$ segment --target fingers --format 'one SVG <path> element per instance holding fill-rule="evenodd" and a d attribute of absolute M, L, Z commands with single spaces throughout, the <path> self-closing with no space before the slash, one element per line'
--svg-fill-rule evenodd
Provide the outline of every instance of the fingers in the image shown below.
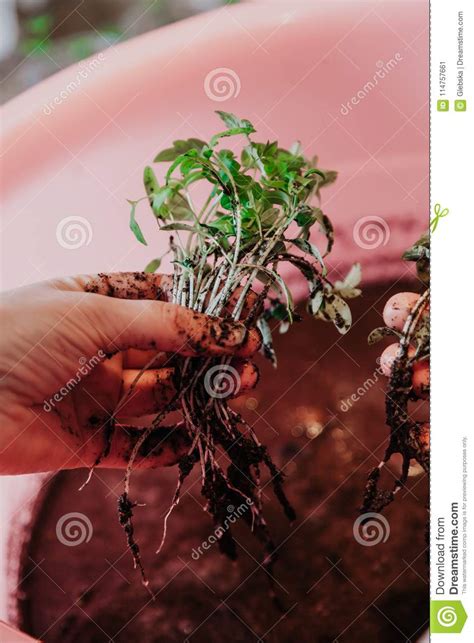
<path fill-rule="evenodd" d="M 162 368 L 160 369 L 146 370 L 142 374 L 140 370 L 129 369 L 123 371 L 123 380 L 122 397 L 125 398 L 123 403 L 115 410 L 118 417 L 138 417 L 159 412 L 168 405 L 176 394 L 176 390 L 173 381 L 174 368 Z"/>
<path fill-rule="evenodd" d="M 123 357 L 120 352 L 110 358 L 98 363 L 73 391 L 74 405 L 79 426 L 88 426 L 97 427 L 102 425 L 114 410 L 119 400 L 122 386 L 122 379 Z"/>
<path fill-rule="evenodd" d="M 238 397 L 253 389 L 257 386 L 259 378 L 259 371 L 257 366 L 253 363 L 247 360 L 243 361 L 231 361 L 231 367 L 235 368 L 237 375 L 237 385 L 234 390 L 229 391 L 229 397 L 234 398 Z"/>
<path fill-rule="evenodd" d="M 383 352 L 380 358 L 380 365 L 382 372 L 386 377 L 390 377 L 393 365 L 398 353 L 400 347 L 399 343 L 393 343 L 386 347 Z"/>
<path fill-rule="evenodd" d="M 23 429 L 21 439 L 17 439 L 17 428 L 12 429 L 11 438 L 5 443 L 2 461 L 2 475 L 13 475 L 46 472 L 82 468 L 87 469 L 93 466 L 103 451 L 105 443 L 105 426 L 78 431 L 71 425 L 70 430 L 65 431 L 63 420 L 56 411 L 48 412 L 41 406 L 35 405 L 22 416 Z M 138 451 L 135 466 L 145 468 L 174 465 L 189 449 L 189 440 L 178 424 L 177 430 L 173 427 L 161 427 L 153 430 Z M 110 452 L 99 466 L 125 469 L 138 439 L 143 435 L 143 429 L 117 425 L 113 433 Z M 3 427 L 9 438 L 9 427 Z"/>
<path fill-rule="evenodd" d="M 400 331 L 402 331 L 409 315 L 420 298 L 419 294 L 412 292 L 402 292 L 394 295 L 388 300 L 384 308 L 383 317 L 385 324 L 390 328 Z"/>
<path fill-rule="evenodd" d="M 80 275 L 73 277 L 65 278 L 55 281 L 55 286 L 60 289 L 87 292 L 120 299 L 144 299 L 166 301 L 171 299 L 173 281 L 172 276 L 151 273 L 137 272 L 122 272 L 118 273 L 100 273 L 96 275 Z"/>
<path fill-rule="evenodd" d="M 33 473 L 92 467 L 102 453 L 105 445 L 105 426 L 83 429 L 80 433 L 73 430 L 64 432 L 64 422 L 56 412 L 47 412 L 40 406 L 33 406 L 24 432 L 29 447 L 21 446 L 21 441 L 13 441 L 8 450 L 8 465 L 3 472 L 10 474 Z M 190 444 L 186 435 L 181 429 L 181 425 L 174 427 L 161 427 L 153 429 L 138 451 L 134 468 L 151 468 L 174 465 L 188 452 Z M 136 444 L 145 429 L 116 424 L 112 435 L 110 453 L 99 463 L 99 467 L 125 469 Z"/>
<path fill-rule="evenodd" d="M 425 400 L 429 395 L 430 383 L 430 362 L 426 359 L 418 360 L 413 363 L 413 371 L 412 380 L 413 390 L 418 397 Z M 382 372 L 386 377 L 390 377 L 395 360 L 399 352 L 400 347 L 400 343 L 393 343 L 386 347 L 381 356 L 380 361 L 380 365 Z M 413 357 L 416 352 L 414 347 L 410 346 L 408 349 L 408 357 Z"/>
<path fill-rule="evenodd" d="M 241 357 L 249 357 L 259 350 L 261 341 L 259 332 L 255 329 L 247 330 L 243 324 L 229 320 L 213 318 L 178 305 L 163 302 L 122 300 L 92 295 L 79 304 L 91 318 L 92 325 L 91 331 L 96 333 L 97 346 L 108 352 L 131 349 L 164 351 L 170 353 L 176 353 L 186 356 L 221 356 L 234 354 Z"/>
<path fill-rule="evenodd" d="M 173 276 L 141 272 L 123 272 L 121 273 L 100 273 L 96 275 L 81 275 L 74 277 L 66 278 L 55 281 L 55 286 L 60 289 L 82 291 L 120 299 L 143 299 L 165 301 L 172 302 Z M 242 317 L 246 317 L 256 302 L 258 298 L 254 292 L 250 291 L 243 306 Z M 238 288 L 231 296 L 225 312 L 232 312 L 242 292 L 242 288 Z"/>
<path fill-rule="evenodd" d="M 152 430 L 139 449 L 134 464 L 134 468 L 152 468 L 175 465 L 189 450 L 190 443 L 188 438 L 179 426 L 173 427 L 161 427 Z M 126 468 L 134 448 L 146 429 L 139 429 L 135 427 L 118 426 L 115 428 L 109 455 L 98 465 L 103 468 Z"/>
<path fill-rule="evenodd" d="M 145 367 L 150 368 L 157 368 L 163 366 L 167 366 L 171 364 L 171 357 L 164 352 L 160 352 L 149 350 L 148 351 L 135 349 L 128 349 L 123 354 L 123 364 L 124 368 L 136 369 L 140 369 Z"/>
<path fill-rule="evenodd" d="M 103 273 L 90 277 L 83 287 L 86 292 L 104 295 L 110 297 L 121 299 L 142 299 L 166 301 L 171 300 L 171 296 L 173 284 L 173 279 L 170 275 L 165 275 L 140 272 L 125 272 L 121 273 Z"/>
<path fill-rule="evenodd" d="M 388 327 L 401 332 L 403 330 L 408 317 L 417 303 L 421 296 L 416 293 L 410 292 L 402 292 L 394 295 L 388 300 L 384 308 L 383 315 L 384 322 Z M 430 364 L 428 359 L 417 360 L 413 364 L 413 369 L 412 384 L 414 393 L 421 399 L 425 399 L 429 396 L 430 380 Z M 385 376 L 390 377 L 394 362 L 398 354 L 400 345 L 399 343 L 395 343 L 386 347 L 381 356 L 380 360 L 381 370 Z M 408 349 L 408 357 L 413 357 L 415 354 L 415 348 L 411 345 Z M 422 312 L 428 316 L 429 312 L 428 308 Z"/>
<path fill-rule="evenodd" d="M 90 276 L 83 275 L 75 278 L 81 289 L 88 292 L 121 299 L 148 299 L 166 301 L 172 301 L 173 277 L 169 275 L 139 272 L 125 272 L 121 273 L 102 273 Z M 248 313 L 257 300 L 257 295 L 253 292 L 248 293 L 242 314 Z M 238 288 L 231 296 L 227 308 L 228 312 L 232 311 L 242 292 L 242 288 Z"/>
<path fill-rule="evenodd" d="M 129 369 L 123 371 L 123 382 L 122 397 L 124 401 L 116 410 L 116 417 L 139 417 L 160 412 L 172 401 L 176 393 L 173 368 L 160 368 L 162 369 L 146 370 L 140 376 L 141 370 Z M 257 367 L 248 360 L 234 360 L 230 365 L 234 375 L 232 385 L 225 389 L 224 374 L 229 372 L 222 370 L 223 376 L 222 380 L 209 378 L 208 393 L 211 397 L 217 394 L 221 397 L 237 397 L 254 388 L 258 384 L 259 373 Z M 216 371 L 217 379 L 220 371 Z"/>

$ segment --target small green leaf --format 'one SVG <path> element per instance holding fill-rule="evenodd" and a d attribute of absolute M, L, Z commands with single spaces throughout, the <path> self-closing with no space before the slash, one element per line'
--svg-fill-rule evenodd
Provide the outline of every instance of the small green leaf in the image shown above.
<path fill-rule="evenodd" d="M 277 299 L 270 299 L 270 307 L 264 312 L 265 319 L 274 319 L 280 321 L 288 321 L 288 315 L 286 306 L 280 301 Z"/>
<path fill-rule="evenodd" d="M 353 288 L 357 287 L 360 283 L 362 275 L 361 270 L 361 265 L 357 261 L 351 268 L 342 283 L 342 288 Z"/>
<path fill-rule="evenodd" d="M 286 307 L 287 317 L 290 324 L 293 320 L 293 315 L 294 305 L 292 295 L 285 281 L 276 271 L 269 268 L 261 266 L 261 271 L 269 275 L 272 280 L 272 287 L 277 286 L 284 295 L 286 300 Z"/>
<path fill-rule="evenodd" d="M 148 245 L 145 239 L 138 223 L 135 217 L 136 207 L 139 202 L 133 201 L 128 201 L 132 207 L 130 215 L 130 220 L 129 224 L 130 228 L 138 241 L 144 245 Z"/>
<path fill-rule="evenodd" d="M 144 169 L 143 179 L 145 190 L 149 198 L 150 205 L 152 205 L 154 195 L 159 191 L 159 185 L 153 170 L 150 166 L 146 166 Z"/>
<path fill-rule="evenodd" d="M 187 224 L 178 222 L 173 222 L 175 223 L 170 223 L 162 226 L 161 229 L 163 231 L 183 231 L 196 233 L 200 233 L 200 228 L 196 226 L 192 226 Z"/>
<path fill-rule="evenodd" d="M 290 201 L 290 196 L 283 190 L 276 189 L 278 190 L 269 190 L 264 192 L 264 199 L 269 202 L 267 203 L 285 206 L 289 205 Z"/>
<path fill-rule="evenodd" d="M 217 219 L 204 225 L 211 230 L 216 230 L 226 235 L 235 235 L 235 226 L 234 221 L 232 216 L 228 215 L 223 215 Z"/>
<path fill-rule="evenodd" d="M 271 207 L 265 210 L 260 216 L 260 222 L 263 229 L 269 228 L 269 227 L 273 226 L 280 216 L 280 212 L 278 208 Z"/>
<path fill-rule="evenodd" d="M 154 162 L 170 162 L 175 160 L 180 154 L 174 147 L 172 148 L 168 148 L 162 151 L 155 156 Z"/>
<path fill-rule="evenodd" d="M 177 140 L 173 142 L 173 146 L 162 151 L 156 155 L 153 162 L 169 162 L 173 161 L 183 154 L 191 150 L 196 150 L 199 152 L 206 146 L 205 142 L 195 138 L 192 138 L 184 140 Z"/>
<path fill-rule="evenodd" d="M 319 311 L 323 302 L 324 296 L 324 292 L 321 284 L 321 288 L 314 290 L 310 297 L 308 301 L 308 310 L 314 317 Z"/>
<path fill-rule="evenodd" d="M 425 233 L 418 240 L 414 245 L 404 252 L 402 256 L 403 260 L 416 261 L 416 266 L 418 278 L 425 284 L 429 284 L 430 278 L 430 238 L 429 234 Z"/>
<path fill-rule="evenodd" d="M 254 130 L 247 127 L 236 127 L 216 134 L 210 139 L 209 147 L 213 148 L 221 138 L 228 137 L 241 134 L 248 134 Z"/>
<path fill-rule="evenodd" d="M 296 141 L 290 146 L 289 153 L 295 156 L 300 156 L 301 152 L 301 143 L 300 141 Z"/>
<path fill-rule="evenodd" d="M 165 186 L 165 187 L 159 189 L 154 195 L 152 201 L 152 208 L 155 215 L 159 217 L 163 214 L 162 211 L 162 207 L 165 203 L 168 198 L 172 193 L 171 188 Z"/>
<path fill-rule="evenodd" d="M 403 253 L 402 258 L 408 261 L 417 261 L 423 258 L 430 259 L 430 249 L 419 245 L 414 245 Z"/>
<path fill-rule="evenodd" d="M 240 129 L 244 130 L 248 134 L 252 133 L 256 131 L 254 127 L 250 121 L 246 119 L 241 119 L 237 117 L 231 113 L 219 110 L 216 110 L 216 112 L 224 123 L 230 129 Z"/>
<path fill-rule="evenodd" d="M 427 350 L 429 354 L 430 334 L 430 320 L 429 315 L 424 315 L 421 319 L 419 324 L 415 330 L 413 335 L 413 339 L 417 346 L 418 353 L 422 353 L 422 352 Z"/>
<path fill-rule="evenodd" d="M 313 209 L 316 220 L 319 224 L 321 230 L 326 237 L 327 241 L 327 246 L 324 255 L 325 256 L 331 252 L 334 242 L 334 230 L 331 222 L 329 218 L 318 208 Z"/>
<path fill-rule="evenodd" d="M 185 197 L 181 193 L 177 192 L 172 195 L 172 196 L 167 203 L 167 205 L 174 220 L 191 220 L 195 219 L 194 214 L 189 205 Z"/>
<path fill-rule="evenodd" d="M 399 339 L 401 338 L 401 334 L 395 330 L 387 327 L 378 327 L 371 331 L 368 337 L 368 344 L 371 345 L 377 343 L 383 339 L 388 336 L 395 336 Z"/>
<path fill-rule="evenodd" d="M 320 176 L 321 178 L 325 180 L 326 176 L 323 171 L 317 168 L 312 168 L 305 172 L 304 177 L 307 178 L 311 176 L 316 175 Z"/>
<path fill-rule="evenodd" d="M 273 347 L 272 337 L 272 333 L 270 327 L 268 323 L 262 315 L 257 321 L 257 328 L 260 330 L 262 338 L 262 344 L 261 351 L 265 358 L 269 359 L 275 369 L 277 366 L 277 359 L 275 351 Z"/>
<path fill-rule="evenodd" d="M 313 244 L 303 239 L 298 238 L 294 239 L 287 240 L 294 245 L 299 249 L 305 253 L 308 254 L 317 259 L 320 264 L 324 267 L 324 262 L 322 257 L 317 247 Z"/>
<path fill-rule="evenodd" d="M 319 314 L 325 319 L 333 322 L 337 329 L 341 334 L 345 334 L 349 330 L 352 323 L 352 317 L 350 309 L 347 303 L 342 298 L 337 295 L 331 293 L 325 296 L 324 305 Z"/>
<path fill-rule="evenodd" d="M 343 281 L 335 281 L 334 288 L 342 298 L 348 299 L 357 297 L 361 294 L 361 290 L 357 287 L 361 280 L 361 265 L 357 263 L 352 266 L 352 267 L 346 276 Z"/>
<path fill-rule="evenodd" d="M 161 263 L 161 258 L 156 258 L 149 262 L 146 266 L 144 270 L 144 272 L 149 273 L 154 273 L 160 267 Z"/>
<path fill-rule="evenodd" d="M 296 214 L 295 220 L 298 226 L 303 227 L 310 226 L 316 221 L 316 217 L 314 213 L 314 208 L 311 207 L 303 203 L 298 209 L 297 216 Z"/>
<path fill-rule="evenodd" d="M 331 184 L 337 180 L 338 174 L 336 171 L 330 170 L 322 170 L 322 172 L 324 176 L 324 180 L 322 185 L 327 185 Z"/>

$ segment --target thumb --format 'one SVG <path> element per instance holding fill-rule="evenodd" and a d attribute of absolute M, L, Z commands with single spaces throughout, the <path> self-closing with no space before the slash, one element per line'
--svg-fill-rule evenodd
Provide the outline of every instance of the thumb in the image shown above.
<path fill-rule="evenodd" d="M 248 330 L 242 323 L 208 316 L 178 305 L 160 301 L 115 299 L 96 294 L 86 294 L 87 306 L 92 315 L 95 328 L 100 335 L 103 349 L 107 352 L 122 351 L 131 348 L 162 351 L 189 356 L 210 355 L 208 356 L 235 355 L 242 357 L 251 357 L 260 347 L 260 333 L 254 329 Z"/>

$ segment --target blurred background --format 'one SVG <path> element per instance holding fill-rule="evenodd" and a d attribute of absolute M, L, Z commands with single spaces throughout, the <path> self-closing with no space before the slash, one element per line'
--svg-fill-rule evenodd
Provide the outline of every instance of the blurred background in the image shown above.
<path fill-rule="evenodd" d="M 236 4 L 238 0 L 132 0 L 32 0 L 0 0 L 0 53 L 1 103 L 5 102 L 47 77 L 64 68 L 110 46 L 169 23 L 224 5 Z"/>

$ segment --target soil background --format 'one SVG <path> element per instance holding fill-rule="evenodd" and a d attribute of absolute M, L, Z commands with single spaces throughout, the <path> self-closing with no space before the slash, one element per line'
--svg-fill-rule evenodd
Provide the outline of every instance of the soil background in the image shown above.
<path fill-rule="evenodd" d="M 235 402 L 287 475 L 286 491 L 297 512 L 297 521 L 288 525 L 268 485 L 265 490 L 267 517 L 280 551 L 275 571 L 276 587 L 286 613 L 279 612 L 269 597 L 266 574 L 261 565 L 261 550 L 241 520 L 234 528 L 240 556 L 235 564 L 220 555 L 216 544 L 199 556 L 194 553 L 214 532 L 209 517 L 203 512 L 197 475 L 188 480 L 182 500 L 169 522 L 167 542 L 159 557 L 154 553 L 161 539 L 163 516 L 169 506 L 176 482 L 176 468 L 135 473 L 132 479 L 132 497 L 147 505 L 135 511 L 136 535 L 156 598 L 153 602 L 134 570 L 117 517 L 116 498 L 121 493 L 123 476 L 119 471 L 99 471 L 83 491 L 77 491 L 87 475 L 85 471 L 64 472 L 54 477 L 45 489 L 24 553 L 18 597 L 23 629 L 47 643 L 157 641 L 219 642 L 223 641 L 314 642 L 416 641 L 428 624 L 428 593 L 426 536 L 428 477 L 416 470 L 385 514 L 389 527 L 388 539 L 373 546 L 363 546 L 354 538 L 353 527 L 368 471 L 380 460 L 389 435 L 384 423 L 384 379 L 375 372 L 382 345 L 367 347 L 367 333 L 382 322 L 381 311 L 388 295 L 411 287 L 401 284 L 389 289 L 382 286 L 366 290 L 363 297 L 353 302 L 354 326 L 347 336 L 340 337 L 332 326 L 308 319 L 275 341 L 280 366 L 276 371 L 261 361 L 261 380 L 257 390 Z M 83 512 L 94 528 L 90 540 L 74 547 L 63 545 L 56 536 L 56 523 L 66 512 Z M 370 378 L 374 382 L 347 412 L 340 405 Z M 386 484 L 393 484 L 399 462 L 395 461 L 385 476 Z"/>

